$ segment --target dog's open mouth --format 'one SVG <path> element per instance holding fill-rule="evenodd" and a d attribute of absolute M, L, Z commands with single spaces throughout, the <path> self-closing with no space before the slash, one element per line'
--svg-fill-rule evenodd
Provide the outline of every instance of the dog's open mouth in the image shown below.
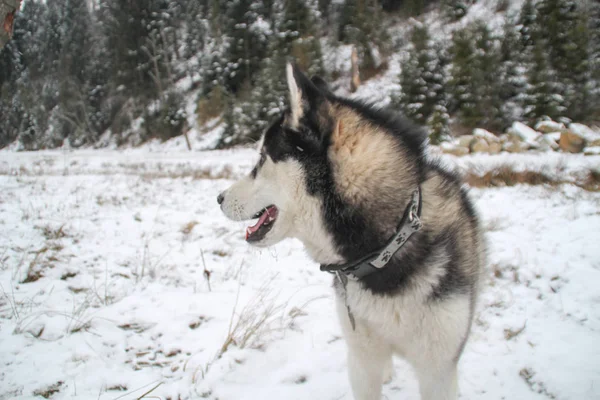
<path fill-rule="evenodd" d="M 247 228 L 246 231 L 246 241 L 251 242 L 256 242 L 262 240 L 268 232 L 272 229 L 273 225 L 277 218 L 278 214 L 278 210 L 276 206 L 271 205 L 258 212 L 254 216 L 254 218 L 259 218 L 256 224 Z"/>

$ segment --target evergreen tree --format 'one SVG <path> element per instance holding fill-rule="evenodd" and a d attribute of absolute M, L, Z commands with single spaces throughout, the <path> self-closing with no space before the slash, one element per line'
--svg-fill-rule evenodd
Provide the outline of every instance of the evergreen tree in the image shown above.
<path fill-rule="evenodd" d="M 238 128 L 235 119 L 235 104 L 233 96 L 226 94 L 226 105 L 225 110 L 223 115 L 224 129 L 222 134 L 216 146 L 217 149 L 222 148 L 228 147 L 234 144 L 234 141 L 236 137 Z"/>
<path fill-rule="evenodd" d="M 600 118 L 600 2 L 591 2 L 588 12 L 589 18 L 589 25 L 588 29 L 589 35 L 589 67 L 591 72 L 590 85 L 590 118 Z"/>
<path fill-rule="evenodd" d="M 428 30 L 423 24 L 414 28 L 411 35 L 411 48 L 408 59 L 402 66 L 400 81 L 402 92 L 396 102 L 407 117 L 420 124 L 425 124 L 433 112 L 436 106 L 445 106 L 445 93 L 444 88 L 445 80 L 443 67 L 440 61 L 440 56 L 430 38 Z"/>
<path fill-rule="evenodd" d="M 455 21 L 459 20 L 467 14 L 469 6 L 471 5 L 471 0 L 443 0 L 443 7 L 446 15 L 451 21 Z"/>
<path fill-rule="evenodd" d="M 449 85 L 451 93 L 451 112 L 458 112 L 469 117 L 475 114 L 475 109 L 477 105 L 477 100 L 472 79 L 475 74 L 473 61 L 475 57 L 475 51 L 473 43 L 472 31 L 469 29 L 461 29 L 454 32 L 450 51 L 452 62 L 451 64 Z"/>
<path fill-rule="evenodd" d="M 228 42 L 225 55 L 227 62 L 225 73 L 225 85 L 229 92 L 236 94 L 244 85 L 251 86 L 254 74 L 259 70 L 261 61 L 265 55 L 267 40 L 263 26 L 260 22 L 266 9 L 264 3 L 251 0 L 235 0 L 228 5 L 227 16 L 227 34 Z"/>
<path fill-rule="evenodd" d="M 502 125 L 501 116 L 501 105 L 500 95 L 501 89 L 499 81 L 489 78 L 496 74 L 499 61 L 499 55 L 497 41 L 492 37 L 486 25 L 482 23 L 476 23 L 455 32 L 453 36 L 451 51 L 452 56 L 451 77 L 450 83 L 453 100 L 453 109 L 457 111 L 461 122 L 466 126 L 471 127 L 479 125 L 490 128 L 498 128 Z"/>
<path fill-rule="evenodd" d="M 324 75 L 324 69 L 322 59 L 322 54 L 315 17 L 313 12 L 304 0 L 288 0 L 285 4 L 283 19 L 281 26 L 281 34 L 286 40 L 280 43 L 276 38 L 271 41 L 280 46 L 279 51 L 287 52 L 296 63 L 309 75 Z"/>
<path fill-rule="evenodd" d="M 161 90 L 160 86 L 165 70 L 164 60 L 161 56 L 162 39 L 157 29 L 158 21 L 167 5 L 157 0 L 125 1 L 119 0 L 103 0 L 100 5 L 110 59 L 113 70 L 111 71 L 112 79 L 116 85 L 123 88 L 134 97 L 155 98 Z"/>
<path fill-rule="evenodd" d="M 528 81 L 527 100 L 528 108 L 525 115 L 533 121 L 543 116 L 547 116 L 553 119 L 557 119 L 564 114 L 565 108 L 561 85 L 558 83 L 557 74 L 552 68 L 548 59 L 545 46 L 543 41 L 536 41 L 533 50 L 533 57 L 531 66 L 528 72 Z"/>
<path fill-rule="evenodd" d="M 338 40 L 347 43 L 352 44 L 356 47 L 359 59 L 361 74 L 363 78 L 367 78 L 371 76 L 381 60 L 378 59 L 380 53 L 386 53 L 385 44 L 388 40 L 387 32 L 384 25 L 381 20 L 380 3 L 367 0 L 345 0 L 342 6 L 338 20 Z"/>
<path fill-rule="evenodd" d="M 329 30 L 328 29 L 332 21 L 332 0 L 318 0 L 318 9 L 320 13 L 321 18 L 324 23 L 325 27 L 325 30 Z"/>
<path fill-rule="evenodd" d="M 287 90 L 285 72 L 287 58 L 280 44 L 273 40 L 270 45 L 269 52 L 270 56 L 264 59 L 254 87 L 252 91 L 249 114 L 251 116 L 246 133 L 248 140 L 258 140 L 274 117 L 284 109 Z"/>
<path fill-rule="evenodd" d="M 438 145 L 444 141 L 448 141 L 451 136 L 449 125 L 450 123 L 450 118 L 446 108 L 444 105 L 436 105 L 432 113 L 427 121 L 427 125 L 429 129 L 429 137 L 430 143 L 434 145 Z"/>
<path fill-rule="evenodd" d="M 535 38 L 538 33 L 536 24 L 536 10 L 533 3 L 533 0 L 525 0 L 521 8 L 517 24 L 520 36 L 520 50 L 523 52 L 528 53 L 535 42 Z"/>
<path fill-rule="evenodd" d="M 537 5 L 540 35 L 539 39 L 544 42 L 548 56 L 548 65 L 556 74 L 557 91 L 563 98 L 564 104 L 567 108 L 567 115 L 578 119 L 587 113 L 585 109 L 588 105 L 588 86 L 589 78 L 588 41 L 587 23 L 582 12 L 581 8 L 575 0 L 541 0 Z"/>
<path fill-rule="evenodd" d="M 90 117 L 89 101 L 88 94 L 90 89 L 88 85 L 91 70 L 88 66 L 91 60 L 92 34 L 91 35 L 92 21 L 88 8 L 86 0 L 67 0 L 61 23 L 61 52 L 59 63 L 61 75 L 57 76 L 59 91 L 58 105 L 54 113 L 57 119 L 54 123 L 55 145 L 61 144 L 64 138 L 69 137 L 72 145 L 78 146 L 92 141 L 94 135 Z"/>
<path fill-rule="evenodd" d="M 510 17 L 506 17 L 504 23 L 502 38 L 501 39 L 498 72 L 497 76 L 499 89 L 498 93 L 500 102 L 501 103 L 499 117 L 499 127 L 502 131 L 515 121 L 521 120 L 523 116 L 524 98 L 526 82 L 524 75 L 526 70 L 521 62 L 520 43 L 520 31 L 518 27 L 516 28 Z"/>

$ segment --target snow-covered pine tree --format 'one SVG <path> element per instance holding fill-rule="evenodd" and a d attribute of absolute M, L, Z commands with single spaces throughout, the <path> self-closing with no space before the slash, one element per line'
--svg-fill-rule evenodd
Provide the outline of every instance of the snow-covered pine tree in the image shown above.
<path fill-rule="evenodd" d="M 318 29 L 316 23 L 316 10 L 312 10 L 305 0 L 285 1 L 283 17 L 280 30 L 280 35 L 284 37 L 285 41 L 277 43 L 281 46 L 279 50 L 288 55 L 309 75 L 324 75 L 324 71 L 321 46 L 318 34 Z M 278 41 L 274 37 L 272 40 Z M 275 76 L 281 76 L 281 72 L 279 74 Z"/>
<path fill-rule="evenodd" d="M 475 84 L 471 78 L 477 74 L 474 68 L 475 49 L 472 29 L 463 28 L 455 31 L 452 37 L 452 43 L 449 50 L 451 57 L 450 77 L 449 81 L 450 101 L 450 110 L 452 114 L 457 113 L 463 123 L 466 118 L 470 125 L 472 116 L 476 114 L 477 100 L 477 95 L 474 89 Z"/>
<path fill-rule="evenodd" d="M 521 54 L 529 54 L 535 41 L 536 29 L 537 29 L 536 22 L 537 17 L 536 14 L 537 12 L 534 5 L 533 0 L 525 0 L 521 8 L 517 22 L 517 26 L 520 36 L 519 40 L 520 46 L 519 47 Z"/>
<path fill-rule="evenodd" d="M 221 148 L 230 147 L 233 143 L 237 136 L 238 129 L 236 121 L 235 112 L 236 114 L 235 106 L 236 108 L 235 102 L 233 96 L 228 93 L 225 96 L 225 106 L 223 116 L 224 130 L 220 137 L 216 146 L 217 149 Z"/>
<path fill-rule="evenodd" d="M 497 38 L 493 37 L 491 31 L 484 22 L 479 22 L 474 25 L 475 39 L 475 47 L 476 51 L 474 61 L 474 75 L 472 80 L 475 85 L 474 88 L 478 100 L 475 109 L 473 125 L 480 125 L 489 129 L 499 129 L 503 126 L 502 117 L 502 112 L 503 100 L 501 99 L 502 83 L 499 79 L 489 79 L 497 73 L 501 58 L 500 51 L 500 47 Z"/>
<path fill-rule="evenodd" d="M 231 93 L 236 94 L 243 87 L 251 87 L 254 74 L 260 69 L 260 64 L 265 55 L 267 44 L 267 38 L 263 32 L 266 24 L 264 15 L 266 8 L 262 1 L 248 0 L 236 0 L 228 4 L 224 36 L 227 42 L 225 57 L 227 61 L 225 73 L 225 86 Z"/>
<path fill-rule="evenodd" d="M 499 99 L 501 103 L 499 117 L 499 127 L 502 131 L 509 126 L 512 122 L 521 120 L 523 116 L 524 99 L 526 83 L 525 73 L 526 69 L 520 60 L 522 60 L 520 51 L 521 47 L 519 27 L 516 27 L 514 21 L 510 16 L 506 16 L 505 19 L 501 38 L 498 70 L 498 90 Z"/>
<path fill-rule="evenodd" d="M 547 61 L 552 70 L 556 72 L 556 89 L 563 98 L 567 116 L 580 120 L 587 112 L 589 97 L 588 88 L 590 69 L 589 71 L 587 22 L 583 14 L 581 5 L 575 0 L 542 0 L 536 5 L 539 19 L 538 27 L 540 34 L 539 39 L 546 43 L 546 50 L 549 56 Z"/>
<path fill-rule="evenodd" d="M 387 30 L 381 20 L 381 6 L 378 1 L 366 0 L 345 0 L 341 8 L 338 19 L 338 40 L 348 44 L 352 44 L 356 47 L 359 59 L 359 65 L 362 79 L 370 78 L 374 73 L 376 69 L 381 63 L 381 54 L 387 53 L 386 44 L 389 40 Z"/>
<path fill-rule="evenodd" d="M 268 125 L 276 115 L 284 109 L 287 90 L 285 78 L 285 71 L 287 59 L 286 55 L 284 51 L 285 46 L 276 39 L 277 35 L 273 35 L 268 48 L 269 57 L 265 57 L 261 65 L 261 69 L 256 78 L 255 84 L 252 90 L 251 100 L 249 106 L 249 113 L 251 117 L 247 132 L 247 139 L 253 141 L 258 140 Z"/>
<path fill-rule="evenodd" d="M 60 26 L 61 50 L 59 61 L 60 76 L 57 76 L 59 91 L 58 105 L 52 114 L 57 118 L 53 121 L 55 133 L 61 136 L 56 138 L 57 142 L 67 137 L 73 147 L 92 142 L 95 136 L 90 119 L 91 112 L 88 95 L 90 89 L 89 84 L 91 70 L 89 66 L 92 60 L 92 20 L 86 0 L 66 0 L 65 8 Z"/>
<path fill-rule="evenodd" d="M 450 117 L 445 106 L 441 104 L 435 106 L 433 111 L 427 121 L 427 126 L 429 130 L 429 139 L 431 144 L 438 145 L 441 143 L 450 139 L 451 135 L 449 124 L 450 124 Z"/>
<path fill-rule="evenodd" d="M 589 58 L 591 75 L 590 84 L 590 116 L 587 118 L 600 118 L 600 2 L 593 1 L 589 3 L 588 13 L 589 17 L 589 25 L 588 29 L 589 35 Z"/>
<path fill-rule="evenodd" d="M 12 49 L 20 54 L 18 73 L 12 75 L 11 92 L 3 94 L 9 96 L 11 115 L 8 120 L 12 121 L 13 128 L 18 132 L 18 139 L 20 147 L 27 150 L 35 150 L 44 146 L 44 134 L 48 127 L 48 114 L 56 105 L 57 92 L 56 81 L 56 67 L 60 48 L 60 44 L 56 27 L 50 30 L 49 24 L 53 22 L 58 24 L 56 9 L 51 19 L 47 3 L 28 1 L 23 6 L 20 12 L 16 14 L 15 31 L 13 39 L 5 49 Z"/>
<path fill-rule="evenodd" d="M 547 116 L 555 120 L 564 115 L 566 109 L 563 94 L 564 87 L 558 83 L 558 74 L 555 72 L 550 64 L 545 44 L 543 40 L 536 40 L 533 48 L 532 61 L 529 69 L 527 73 L 528 81 L 526 100 L 527 107 L 526 112 L 526 116 L 533 122 L 541 117 Z"/>
<path fill-rule="evenodd" d="M 452 57 L 450 88 L 452 99 L 452 110 L 456 111 L 462 125 L 469 127 L 481 126 L 488 128 L 497 129 L 502 126 L 501 114 L 502 102 L 500 98 L 501 87 L 498 79 L 489 79 L 497 73 L 500 57 L 497 40 L 491 36 L 490 31 L 484 23 L 480 21 L 459 30 L 454 33 L 450 50 Z"/>
<path fill-rule="evenodd" d="M 427 27 L 423 25 L 418 25 L 413 28 L 411 35 L 411 47 L 408 58 L 402 65 L 400 76 L 401 93 L 396 99 L 396 103 L 407 117 L 419 124 L 425 124 L 433 112 L 436 106 L 445 106 L 445 93 L 444 88 L 445 81 L 444 70 L 440 60 L 440 55 L 430 37 Z"/>
<path fill-rule="evenodd" d="M 459 20 L 466 15 L 470 6 L 472 2 L 471 0 L 442 0 L 444 12 L 445 14 L 450 21 L 455 21 Z"/>

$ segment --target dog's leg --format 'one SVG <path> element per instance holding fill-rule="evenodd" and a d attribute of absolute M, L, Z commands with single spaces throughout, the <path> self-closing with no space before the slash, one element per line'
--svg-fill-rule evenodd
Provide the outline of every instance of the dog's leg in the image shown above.
<path fill-rule="evenodd" d="M 383 383 L 388 384 L 386 383 L 390 383 L 395 375 L 395 374 L 392 357 L 390 356 L 388 361 L 385 364 L 383 372 Z"/>
<path fill-rule="evenodd" d="M 354 399 L 357 400 L 380 400 L 384 376 L 384 371 L 391 362 L 391 350 L 385 346 L 379 338 L 373 336 L 366 325 L 360 320 L 356 320 L 356 329 L 353 329 L 350 322 L 346 306 L 338 299 L 337 305 L 339 318 L 348 348 L 348 371 Z"/>
<path fill-rule="evenodd" d="M 383 352 L 381 348 L 366 343 L 362 345 L 348 342 L 348 365 L 350 382 L 355 400 L 379 400 L 381 396 L 382 387 L 384 375 L 384 371 L 386 364 L 390 358 L 389 353 Z"/>
<path fill-rule="evenodd" d="M 416 367 L 416 372 L 419 380 L 421 400 L 456 400 L 458 394 L 457 371 L 456 361 L 441 367 L 429 366 Z"/>

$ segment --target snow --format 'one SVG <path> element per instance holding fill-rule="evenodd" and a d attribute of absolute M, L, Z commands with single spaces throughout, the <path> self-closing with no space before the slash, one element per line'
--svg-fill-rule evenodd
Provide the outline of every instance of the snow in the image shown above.
<path fill-rule="evenodd" d="M 573 133 L 589 142 L 596 141 L 600 140 L 600 133 L 593 130 L 587 126 L 579 123 L 569 123 L 569 128 Z"/>
<path fill-rule="evenodd" d="M 543 120 L 538 122 L 535 126 L 535 130 L 537 131 L 550 133 L 551 132 L 561 132 L 565 130 L 565 127 L 563 123 L 557 122 L 550 120 Z"/>
<path fill-rule="evenodd" d="M 479 128 L 475 128 L 473 131 L 473 136 L 478 137 L 480 137 L 487 140 L 489 143 L 494 142 L 500 142 L 500 140 L 497 136 L 490 132 L 484 129 Z"/>
<path fill-rule="evenodd" d="M 533 129 L 522 123 L 517 121 L 512 124 L 511 128 L 509 128 L 508 133 L 516 136 L 520 138 L 524 142 L 536 148 L 537 144 L 536 140 L 541 134 Z"/>
<path fill-rule="evenodd" d="M 243 239 L 245 223 L 228 221 L 219 210 L 215 197 L 234 180 L 248 173 L 258 157 L 253 150 L 203 151 L 158 151 L 148 147 L 117 152 L 104 150 L 21 153 L 0 153 L 0 399 L 33 399 L 54 385 L 59 389 L 51 399 L 135 399 L 154 388 L 152 396 L 188 399 L 351 399 L 345 360 L 345 347 L 335 318 L 330 276 L 307 258 L 299 242 L 290 240 L 262 252 L 247 245 Z M 588 192 L 569 184 L 554 188 L 521 186 L 470 190 L 482 218 L 489 249 L 489 261 L 472 333 L 459 366 L 461 399 L 590 399 L 600 397 L 599 341 L 600 317 L 597 283 L 600 279 L 600 193 Z M 518 168 L 540 168 L 572 178 L 600 164 L 600 157 L 562 154 L 505 154 L 494 156 L 443 157 L 443 161 L 462 170 L 473 168 L 480 172 L 506 162 Z M 395 361 L 396 377 L 384 387 L 385 398 L 419 399 L 414 373 L 402 360 Z M 242 345 L 247 326 L 236 329 L 236 320 L 265 315 L 257 335 Z M 230 331 L 235 340 L 221 351 Z M 207 283 L 204 268 L 211 272 Z"/>
<path fill-rule="evenodd" d="M 600 155 L 600 146 L 593 146 L 589 147 L 585 147 L 583 151 L 585 155 Z"/>

